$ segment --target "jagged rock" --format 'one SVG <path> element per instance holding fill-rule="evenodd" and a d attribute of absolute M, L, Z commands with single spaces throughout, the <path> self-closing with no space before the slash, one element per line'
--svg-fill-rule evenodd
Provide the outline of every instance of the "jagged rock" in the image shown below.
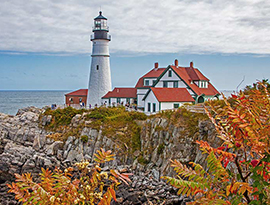
<path fill-rule="evenodd" d="M 43 126 L 44 126 L 48 125 L 51 121 L 52 119 L 52 115 L 45 115 L 44 117 L 43 115 L 41 122 Z"/>
<path fill-rule="evenodd" d="M 57 155 L 57 152 L 60 148 L 61 150 L 63 146 L 63 142 L 61 141 L 55 141 L 54 143 L 48 146 L 47 145 L 46 152 L 46 153 L 48 156 Z"/>
<path fill-rule="evenodd" d="M 106 163 L 104 168 L 117 167 L 123 171 L 128 168 L 120 165 L 128 163 L 132 167 L 127 172 L 133 172 L 132 183 L 129 187 L 123 184 L 119 188 L 117 195 L 119 199 L 118 203 L 114 202 L 113 204 L 148 204 L 148 200 L 156 204 L 163 203 L 168 204 L 183 204 L 186 199 L 176 195 L 176 190 L 162 181 L 160 181 L 160 176 L 167 175 L 172 176 L 174 173 L 170 165 L 169 159 L 177 159 L 182 162 L 195 161 L 203 164 L 205 159 L 194 142 L 195 139 L 204 140 L 208 140 L 212 145 L 220 143 L 215 136 L 214 127 L 210 121 L 203 121 L 199 123 L 199 131 L 193 136 L 189 136 L 184 127 L 171 125 L 167 119 L 161 118 L 154 118 L 143 121 L 135 121 L 141 126 L 140 142 L 141 148 L 132 153 L 120 147 L 116 139 L 107 136 L 103 136 L 102 131 L 90 128 L 91 121 L 84 122 L 85 114 L 73 116 L 70 126 L 77 127 L 81 124 L 85 126 L 77 136 L 88 136 L 88 142 L 82 142 L 80 137 L 69 136 L 65 142 L 57 141 L 45 136 L 55 133 L 46 131 L 40 125 L 46 126 L 52 121 L 52 115 L 45 116 L 39 120 L 39 115 L 45 110 L 32 107 L 19 110 L 16 116 L 7 115 L 0 113 L 0 204 L 13 203 L 13 196 L 8 194 L 2 195 L 2 184 L 15 180 L 12 174 L 16 173 L 31 172 L 37 175 L 41 168 L 50 168 L 59 167 L 64 168 L 84 159 L 91 161 L 94 157 L 94 153 L 101 148 L 113 150 L 116 154 L 114 162 Z M 122 136 L 123 133 L 127 131 L 128 127 L 118 128 L 118 134 Z"/>

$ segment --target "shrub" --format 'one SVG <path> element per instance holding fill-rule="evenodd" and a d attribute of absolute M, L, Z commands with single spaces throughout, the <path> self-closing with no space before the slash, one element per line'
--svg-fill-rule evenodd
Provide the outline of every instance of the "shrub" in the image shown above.
<path fill-rule="evenodd" d="M 129 178 L 130 173 L 120 173 L 118 170 L 102 171 L 100 166 L 104 163 L 113 160 L 113 156 L 110 151 L 104 151 L 102 148 L 95 156 L 95 163 L 92 165 L 86 161 L 80 163 L 76 163 L 76 168 L 80 174 L 76 174 L 74 167 L 69 167 L 63 171 L 57 168 L 53 171 L 43 169 L 39 179 L 40 183 L 34 182 L 30 173 L 26 173 L 21 175 L 15 173 L 16 182 L 8 185 L 10 189 L 9 192 L 14 193 L 17 200 L 25 204 L 39 204 L 58 205 L 65 204 L 69 205 L 74 204 L 98 204 L 102 205 L 109 204 L 113 198 L 116 202 L 115 190 L 120 183 L 120 181 L 125 183 L 132 182 Z M 74 177 L 76 176 L 81 176 L 78 178 Z"/>
<path fill-rule="evenodd" d="M 235 102 L 233 106 L 225 99 L 224 101 L 226 105 L 221 109 L 213 104 L 209 103 L 212 112 L 206 110 L 209 117 L 215 126 L 219 137 L 224 143 L 219 148 L 214 148 L 204 141 L 197 141 L 202 151 L 207 154 L 207 167 L 205 170 L 201 165 L 191 162 L 190 163 L 193 169 L 175 160 L 171 161 L 173 169 L 178 173 L 178 178 L 166 177 L 162 177 L 170 184 L 179 189 L 178 194 L 193 195 L 194 202 L 190 204 L 270 204 L 270 153 L 269 149 L 270 145 L 270 95 L 264 82 L 259 82 L 257 86 L 246 95 L 242 92 L 237 95 L 231 95 Z"/>

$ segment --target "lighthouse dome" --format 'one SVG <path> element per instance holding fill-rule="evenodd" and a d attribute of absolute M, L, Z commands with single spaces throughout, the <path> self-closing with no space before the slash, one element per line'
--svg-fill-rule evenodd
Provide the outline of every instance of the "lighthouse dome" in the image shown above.
<path fill-rule="evenodd" d="M 97 20 L 100 19 L 101 20 L 102 19 L 107 20 L 107 18 L 102 15 L 102 11 L 99 12 L 99 16 L 98 16 L 93 20 Z"/>

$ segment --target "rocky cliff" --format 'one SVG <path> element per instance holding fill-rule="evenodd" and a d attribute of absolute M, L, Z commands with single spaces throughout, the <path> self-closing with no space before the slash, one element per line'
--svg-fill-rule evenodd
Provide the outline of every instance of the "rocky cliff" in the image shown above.
<path fill-rule="evenodd" d="M 122 199 L 121 204 L 146 204 L 150 201 L 157 204 L 164 200 L 164 204 L 184 204 L 185 198 L 176 195 L 176 190 L 159 180 L 161 175 L 174 175 L 173 171 L 169 165 L 169 159 L 177 159 L 183 162 L 195 161 L 203 164 L 204 158 L 195 143 L 196 139 L 206 139 L 212 143 L 217 143 L 213 126 L 208 120 L 197 119 L 192 120 L 192 114 L 189 118 L 190 122 L 185 117 L 177 121 L 178 117 L 173 118 L 171 117 L 157 116 L 143 120 L 137 120 L 136 123 L 140 128 L 140 132 L 138 138 L 139 142 L 131 148 L 128 143 L 124 133 L 129 131 L 129 127 L 125 126 L 118 130 L 116 135 L 110 135 L 102 129 L 95 126 L 91 128 L 91 122 L 87 121 L 84 113 L 75 115 L 72 119 L 69 127 L 76 128 L 77 132 L 76 136 L 69 135 L 63 140 L 58 140 L 59 133 L 46 128 L 54 118 L 50 115 L 44 115 L 44 110 L 32 107 L 19 110 L 16 116 L 0 114 L 0 204 L 15 204 L 12 194 L 7 194 L 5 184 L 14 180 L 14 173 L 32 172 L 34 175 L 40 172 L 41 167 L 46 167 L 50 168 L 59 167 L 64 168 L 82 159 L 91 160 L 95 151 L 101 148 L 113 150 L 116 155 L 116 159 L 105 166 L 124 167 L 135 174 L 132 179 L 132 184 L 128 187 L 121 185 L 117 195 Z"/>

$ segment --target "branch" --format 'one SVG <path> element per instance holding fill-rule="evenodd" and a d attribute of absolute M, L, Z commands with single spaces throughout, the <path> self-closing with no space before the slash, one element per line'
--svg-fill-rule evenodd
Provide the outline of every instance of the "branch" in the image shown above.
<path fill-rule="evenodd" d="M 237 167 L 237 169 L 243 182 L 246 182 L 246 179 L 243 175 L 240 165 L 238 161 L 238 155 L 236 155 L 235 162 L 235 163 Z M 251 201 L 248 195 L 248 192 L 246 191 L 245 190 L 244 195 L 248 203 L 248 205 Z"/>

